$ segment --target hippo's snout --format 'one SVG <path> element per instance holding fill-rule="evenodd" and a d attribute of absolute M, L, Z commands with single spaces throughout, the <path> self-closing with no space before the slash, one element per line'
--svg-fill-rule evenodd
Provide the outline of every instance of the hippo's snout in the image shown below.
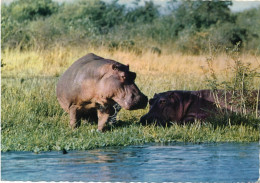
<path fill-rule="evenodd" d="M 146 116 L 148 115 L 145 115 L 140 118 L 140 123 L 144 125 L 146 122 L 147 124 L 147 117 Z"/>
<path fill-rule="evenodd" d="M 147 105 L 148 103 L 148 97 L 144 95 L 143 98 L 143 99 L 140 103 L 140 108 L 144 109 Z"/>
<path fill-rule="evenodd" d="M 149 116 L 149 114 L 147 114 L 143 116 L 140 118 L 140 123 L 144 125 L 150 124 L 154 122 L 155 121 L 153 117 Z"/>
<path fill-rule="evenodd" d="M 128 109 L 130 110 L 143 109 L 147 106 L 148 102 L 148 97 L 144 95 L 141 95 L 140 99 L 138 101 L 135 105 L 133 105 Z"/>
<path fill-rule="evenodd" d="M 140 123 L 144 125 L 155 123 L 161 124 L 165 121 L 159 117 L 155 115 L 153 115 L 149 113 L 148 113 L 144 115 L 140 118 Z"/>

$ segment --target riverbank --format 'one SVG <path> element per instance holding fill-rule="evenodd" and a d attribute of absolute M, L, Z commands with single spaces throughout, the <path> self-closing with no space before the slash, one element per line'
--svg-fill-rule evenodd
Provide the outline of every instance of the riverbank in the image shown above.
<path fill-rule="evenodd" d="M 232 64 L 232 59 L 229 55 L 224 55 L 215 56 L 213 60 L 211 55 L 204 55 L 196 56 L 177 54 L 172 54 L 162 53 L 161 55 L 151 52 L 147 52 L 140 55 L 129 52 L 117 51 L 110 51 L 105 49 L 83 48 L 57 47 L 51 50 L 37 50 L 28 51 L 2 50 L 2 57 L 1 106 L 1 120 L 2 136 L 1 151 L 34 151 L 34 152 L 55 150 L 83 150 L 109 146 L 122 146 L 142 144 L 150 142 L 159 142 L 163 143 L 174 142 L 191 142 L 195 143 L 212 142 L 252 142 L 259 141 L 259 130 L 256 124 L 260 121 L 256 117 L 244 118 L 234 121 L 222 118 L 207 122 L 197 122 L 193 124 L 181 125 L 174 123 L 167 127 L 153 126 L 143 126 L 139 124 L 140 117 L 148 111 L 148 107 L 143 110 L 131 111 L 121 110 L 118 116 L 118 123 L 114 126 L 108 126 L 105 133 L 100 133 L 96 132 L 97 124 L 91 124 L 84 120 L 82 126 L 74 131 L 69 128 L 69 116 L 60 108 L 55 95 L 55 87 L 59 76 L 76 60 L 87 53 L 92 52 L 98 55 L 116 60 L 125 64 L 129 64 L 131 70 L 137 72 L 137 78 L 136 83 L 142 92 L 151 98 L 153 94 L 169 90 L 196 90 L 208 88 L 206 80 L 206 76 L 210 75 L 207 63 L 208 58 L 212 59 L 212 66 L 219 80 L 228 80 L 231 74 L 228 69 Z M 259 57 L 250 55 L 240 55 L 241 61 L 245 63 L 250 63 L 253 68 L 259 68 Z M 252 87 L 256 89 L 260 84 L 259 78 L 252 81 Z"/>

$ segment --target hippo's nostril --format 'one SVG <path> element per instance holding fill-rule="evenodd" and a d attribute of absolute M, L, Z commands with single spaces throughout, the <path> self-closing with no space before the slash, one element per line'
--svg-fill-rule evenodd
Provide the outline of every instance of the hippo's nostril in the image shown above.
<path fill-rule="evenodd" d="M 133 93 L 131 96 L 132 101 L 133 99 L 134 101 L 135 96 Z"/>

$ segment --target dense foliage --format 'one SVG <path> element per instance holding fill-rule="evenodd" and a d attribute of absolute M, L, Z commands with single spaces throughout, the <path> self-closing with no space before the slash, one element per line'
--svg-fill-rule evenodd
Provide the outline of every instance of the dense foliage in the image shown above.
<path fill-rule="evenodd" d="M 208 44 L 213 45 L 216 50 L 222 51 L 240 42 L 241 47 L 245 50 L 251 50 L 259 52 L 260 48 L 260 8 L 251 9 L 238 13 L 232 13 L 230 9 L 232 5 L 232 1 L 220 1 L 216 0 L 210 1 L 169 1 L 167 13 L 163 13 L 159 6 L 155 5 L 152 1 L 147 1 L 141 6 L 137 0 L 132 7 L 120 4 L 116 1 L 109 2 L 86 0 L 74 1 L 60 4 L 51 0 L 16 0 L 7 5 L 2 3 L 2 16 L 1 21 L 2 35 L 2 48 L 36 48 L 40 49 L 49 47 L 59 44 L 87 44 L 97 46 L 101 45 L 109 47 L 111 49 L 131 49 L 138 53 L 144 49 L 170 47 L 174 50 L 197 54 L 209 51 Z"/>

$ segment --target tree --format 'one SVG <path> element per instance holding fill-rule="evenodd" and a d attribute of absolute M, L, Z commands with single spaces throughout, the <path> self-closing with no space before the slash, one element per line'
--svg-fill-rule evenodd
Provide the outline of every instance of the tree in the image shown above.
<path fill-rule="evenodd" d="M 204 28 L 208 28 L 213 25 L 219 22 L 232 22 L 234 21 L 234 17 L 232 17 L 231 12 L 229 8 L 232 4 L 232 2 L 230 1 L 220 1 L 216 0 L 210 1 L 205 1 L 200 0 L 196 1 L 184 1 L 180 4 L 176 10 L 173 10 L 173 13 L 175 20 L 174 30 L 176 35 L 178 35 L 178 33 L 184 29 L 191 28 L 196 30 L 197 31 Z"/>
<path fill-rule="evenodd" d="M 32 0 L 18 0 L 11 3 L 9 8 L 11 16 L 16 20 L 20 22 L 22 22 L 28 20 L 34 20 L 40 17 L 44 17 L 49 16 L 56 12 L 57 12 L 58 6 L 58 4 L 57 3 L 52 1 L 53 0 L 36 0 L 38 1 Z"/>
<path fill-rule="evenodd" d="M 140 6 L 133 9 L 130 9 L 126 15 L 125 20 L 126 18 L 126 21 L 134 23 L 135 22 L 151 23 L 152 22 L 159 16 L 159 12 L 157 6 L 156 7 L 152 1 L 147 2 L 146 0 L 144 6 Z M 138 5 L 137 2 L 136 5 Z"/>

